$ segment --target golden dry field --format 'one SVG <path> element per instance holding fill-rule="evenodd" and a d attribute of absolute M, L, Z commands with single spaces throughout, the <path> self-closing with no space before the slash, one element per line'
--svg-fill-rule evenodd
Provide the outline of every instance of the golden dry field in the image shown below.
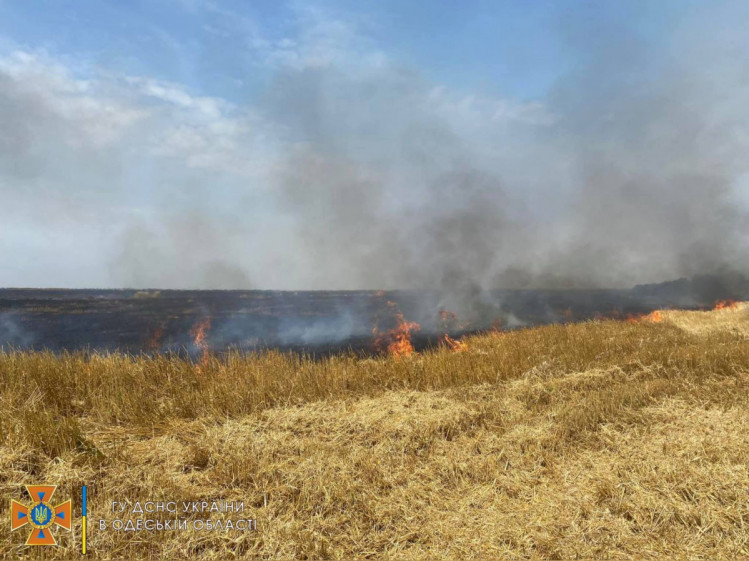
<path fill-rule="evenodd" d="M 278 353 L 209 357 L 203 365 L 176 358 L 6 352 L 0 355 L 0 558 L 78 558 L 81 544 L 80 491 L 87 484 L 89 496 L 88 556 L 98 559 L 705 559 L 749 559 L 749 305 L 709 312 L 667 311 L 635 321 L 601 321 L 541 327 L 469 337 L 464 350 L 439 349 L 401 358 L 337 356 L 317 361 Z M 119 516 L 169 519 L 168 515 L 112 513 L 112 502 L 213 501 L 244 501 L 243 518 L 257 519 L 258 530 L 115 531 L 110 525 Z M 58 484 L 55 500 L 73 499 L 73 532 L 54 531 L 60 547 L 26 547 L 27 528 L 10 533 L 10 499 L 27 503 L 26 484 Z M 210 514 L 212 520 L 237 518 L 237 514 Z M 188 522 L 208 515 L 187 513 Z"/>

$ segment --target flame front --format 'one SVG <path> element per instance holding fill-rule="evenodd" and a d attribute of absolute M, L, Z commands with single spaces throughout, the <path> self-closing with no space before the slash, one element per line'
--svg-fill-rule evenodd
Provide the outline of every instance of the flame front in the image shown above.
<path fill-rule="evenodd" d="M 193 343 L 195 347 L 201 351 L 201 364 L 203 365 L 207 364 L 209 357 L 210 347 L 206 339 L 211 327 L 211 321 L 209 317 L 194 324 L 190 331 L 191 336 L 193 337 Z"/>
<path fill-rule="evenodd" d="M 467 343 L 450 337 L 449 333 L 451 329 L 462 329 L 464 326 L 457 321 L 457 316 L 453 311 L 441 310 L 439 314 L 442 324 L 443 335 L 441 335 L 439 340 L 440 344 L 448 348 L 453 351 L 462 351 L 468 348 Z"/>
<path fill-rule="evenodd" d="M 659 323 L 663 321 L 663 313 L 659 310 L 654 310 L 648 314 L 640 314 L 636 315 L 628 314 L 626 322 L 627 321 L 630 323 L 638 323 L 644 321 L 651 323 Z"/>
<path fill-rule="evenodd" d="M 374 337 L 374 345 L 377 350 L 381 352 L 386 352 L 394 357 L 408 356 L 414 353 L 414 349 L 411 340 L 411 333 L 420 330 L 421 326 L 417 323 L 407 321 L 398 307 L 397 304 L 391 301 L 387 301 L 387 306 L 393 314 L 396 322 L 396 326 L 389 330 L 382 332 L 376 324 L 371 331 Z"/>
<path fill-rule="evenodd" d="M 739 308 L 739 302 L 732 300 L 720 300 L 715 303 L 714 310 L 737 309 Z"/>
<path fill-rule="evenodd" d="M 457 352 L 467 350 L 468 346 L 464 341 L 458 340 L 452 338 L 446 333 L 441 336 L 440 340 L 441 344 L 442 344 L 451 350 Z"/>
<path fill-rule="evenodd" d="M 663 321 L 663 316 L 661 310 L 655 310 L 647 314 L 643 314 L 635 315 L 629 314 L 625 320 L 630 323 L 646 322 L 655 323 L 659 323 Z"/>
<path fill-rule="evenodd" d="M 656 310 L 647 315 L 643 318 L 645 322 L 646 321 L 653 323 L 658 323 L 662 322 L 663 318 L 662 313 L 660 310 Z"/>

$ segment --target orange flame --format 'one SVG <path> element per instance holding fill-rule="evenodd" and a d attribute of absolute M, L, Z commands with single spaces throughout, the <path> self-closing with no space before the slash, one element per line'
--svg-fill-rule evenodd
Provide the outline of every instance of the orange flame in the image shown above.
<path fill-rule="evenodd" d="M 201 351 L 201 363 L 204 367 L 209 360 L 210 347 L 206 339 L 211 327 L 211 322 L 210 318 L 206 318 L 206 319 L 196 322 L 191 329 L 190 333 L 193 338 L 193 345 Z"/>
<path fill-rule="evenodd" d="M 655 323 L 659 323 L 663 321 L 663 316 L 661 310 L 656 310 L 647 314 L 643 314 L 637 315 L 627 314 L 626 321 L 630 323 L 646 322 Z"/>
<path fill-rule="evenodd" d="M 739 309 L 739 302 L 732 300 L 720 300 L 715 303 L 713 310 L 735 309 Z"/>
<path fill-rule="evenodd" d="M 452 338 L 446 333 L 440 337 L 440 343 L 442 344 L 451 350 L 457 352 L 467 350 L 468 346 L 464 341 L 458 340 Z"/>
<path fill-rule="evenodd" d="M 462 329 L 466 326 L 463 324 L 458 324 L 457 315 L 453 312 L 445 310 L 441 310 L 439 314 L 444 332 L 440 337 L 439 342 L 451 350 L 456 352 L 466 350 L 468 347 L 467 343 L 453 338 L 449 336 L 449 331 L 452 329 Z"/>
<path fill-rule="evenodd" d="M 372 333 L 375 339 L 374 344 L 375 348 L 382 352 L 386 352 L 395 357 L 408 356 L 414 353 L 414 349 L 411 340 L 411 332 L 419 331 L 421 327 L 418 323 L 406 321 L 402 313 L 394 302 L 388 301 L 387 304 L 394 316 L 396 323 L 395 327 L 384 332 L 380 331 L 377 325 L 373 326 Z"/>
<path fill-rule="evenodd" d="M 646 321 L 654 323 L 658 323 L 662 322 L 663 318 L 662 313 L 660 310 L 656 310 L 646 315 L 643 319 Z"/>

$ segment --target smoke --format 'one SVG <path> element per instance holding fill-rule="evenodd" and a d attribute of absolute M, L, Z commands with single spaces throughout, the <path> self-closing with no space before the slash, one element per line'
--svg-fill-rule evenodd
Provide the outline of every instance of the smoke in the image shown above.
<path fill-rule="evenodd" d="M 439 288 L 471 291 L 477 286 L 489 286 L 495 273 L 520 251 L 518 245 L 528 234 L 521 223 L 517 201 L 506 195 L 504 181 L 498 169 L 481 163 L 490 159 L 485 148 L 453 126 L 455 104 L 409 71 L 379 66 L 354 77 L 329 67 L 284 72 L 271 87 L 270 110 L 298 135 L 298 147 L 283 160 L 276 184 L 280 211 L 291 218 L 292 226 L 302 245 L 300 253 L 326 265 L 314 287 Z M 513 122 L 499 124 L 500 134 L 512 134 Z"/>
<path fill-rule="evenodd" d="M 565 71 L 545 98 L 528 101 L 450 90 L 389 56 L 345 21 L 324 26 L 316 15 L 296 40 L 265 55 L 274 76 L 260 96 L 244 105 L 190 94 L 185 87 L 144 78 L 97 75 L 86 81 L 44 53 L 11 55 L 0 66 L 0 192 L 7 203 L 0 212 L 10 231 L 0 246 L 4 262 L 19 263 L 29 253 L 45 266 L 16 267 L 22 272 L 3 271 L 0 284 L 193 288 L 353 289 L 435 288 L 441 290 L 440 306 L 475 315 L 501 306 L 488 294 L 492 288 L 624 287 L 711 272 L 746 272 L 749 126 L 749 79 L 742 42 L 749 15 L 737 2 L 697 11 L 676 21 L 667 37 L 643 37 L 631 18 L 602 26 L 560 16 L 558 30 L 575 65 Z M 318 335 L 294 333 L 305 340 Z"/>
<path fill-rule="evenodd" d="M 655 52 L 626 29 L 579 30 L 572 45 L 586 64 L 561 80 L 543 105 L 500 111 L 488 101 L 471 97 L 452 99 L 411 73 L 389 65 L 343 72 L 334 66 L 282 72 L 271 88 L 271 113 L 297 134 L 302 148 L 287 157 L 278 179 L 281 209 L 292 216 L 303 253 L 323 262 L 335 285 L 381 287 L 438 287 L 452 300 L 473 302 L 486 290 L 497 287 L 627 287 L 637 283 L 732 270 L 747 271 L 741 256 L 746 253 L 747 206 L 736 197 L 746 188 L 748 112 L 742 105 L 749 83 L 740 52 L 715 41 L 696 22 L 688 22 Z M 721 28 L 727 21 L 711 22 Z"/>
<path fill-rule="evenodd" d="M 578 174 L 570 213 L 563 217 L 569 232 L 564 244 L 535 269 L 547 274 L 554 273 L 577 283 L 594 280 L 598 285 L 630 285 L 643 279 L 658 280 L 734 269 L 747 270 L 742 258 L 746 251 L 747 204 L 737 196 L 746 192 L 747 167 L 743 156 L 749 139 L 749 113 L 739 101 L 749 90 L 749 77 L 737 46 L 737 21 L 746 21 L 748 11 L 731 3 L 708 14 L 702 13 L 686 22 L 655 50 L 633 38 L 625 28 L 606 27 L 577 46 L 595 53 L 582 71 L 561 81 L 550 101 L 558 113 L 566 115 L 555 131 L 557 138 L 569 144 Z M 713 34 L 720 28 L 722 39 Z"/>
<path fill-rule="evenodd" d="M 23 327 L 21 321 L 20 314 L 6 312 L 0 314 L 0 349 L 5 348 L 29 348 L 33 343 L 35 338 L 33 334 Z"/>
<path fill-rule="evenodd" d="M 242 233 L 238 226 L 231 224 L 230 218 L 220 226 L 198 213 L 165 217 L 160 224 L 137 223 L 124 233 L 122 248 L 115 263 L 114 273 L 121 278 L 127 286 L 149 286 L 177 288 L 191 288 L 195 285 L 217 289 L 252 288 L 248 274 L 234 262 L 241 261 L 242 243 Z"/>

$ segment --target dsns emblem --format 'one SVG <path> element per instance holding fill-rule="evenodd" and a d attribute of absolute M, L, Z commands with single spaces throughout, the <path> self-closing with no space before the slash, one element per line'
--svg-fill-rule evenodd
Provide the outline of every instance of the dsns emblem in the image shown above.
<path fill-rule="evenodd" d="M 51 529 L 55 525 L 60 526 L 67 531 L 71 531 L 71 504 L 70 500 L 53 507 L 51 502 L 56 486 L 34 485 L 29 485 L 25 487 L 32 500 L 31 504 L 27 506 L 12 499 L 11 512 L 11 531 L 17 530 L 27 525 L 31 525 L 31 531 L 25 545 L 57 545 Z"/>

